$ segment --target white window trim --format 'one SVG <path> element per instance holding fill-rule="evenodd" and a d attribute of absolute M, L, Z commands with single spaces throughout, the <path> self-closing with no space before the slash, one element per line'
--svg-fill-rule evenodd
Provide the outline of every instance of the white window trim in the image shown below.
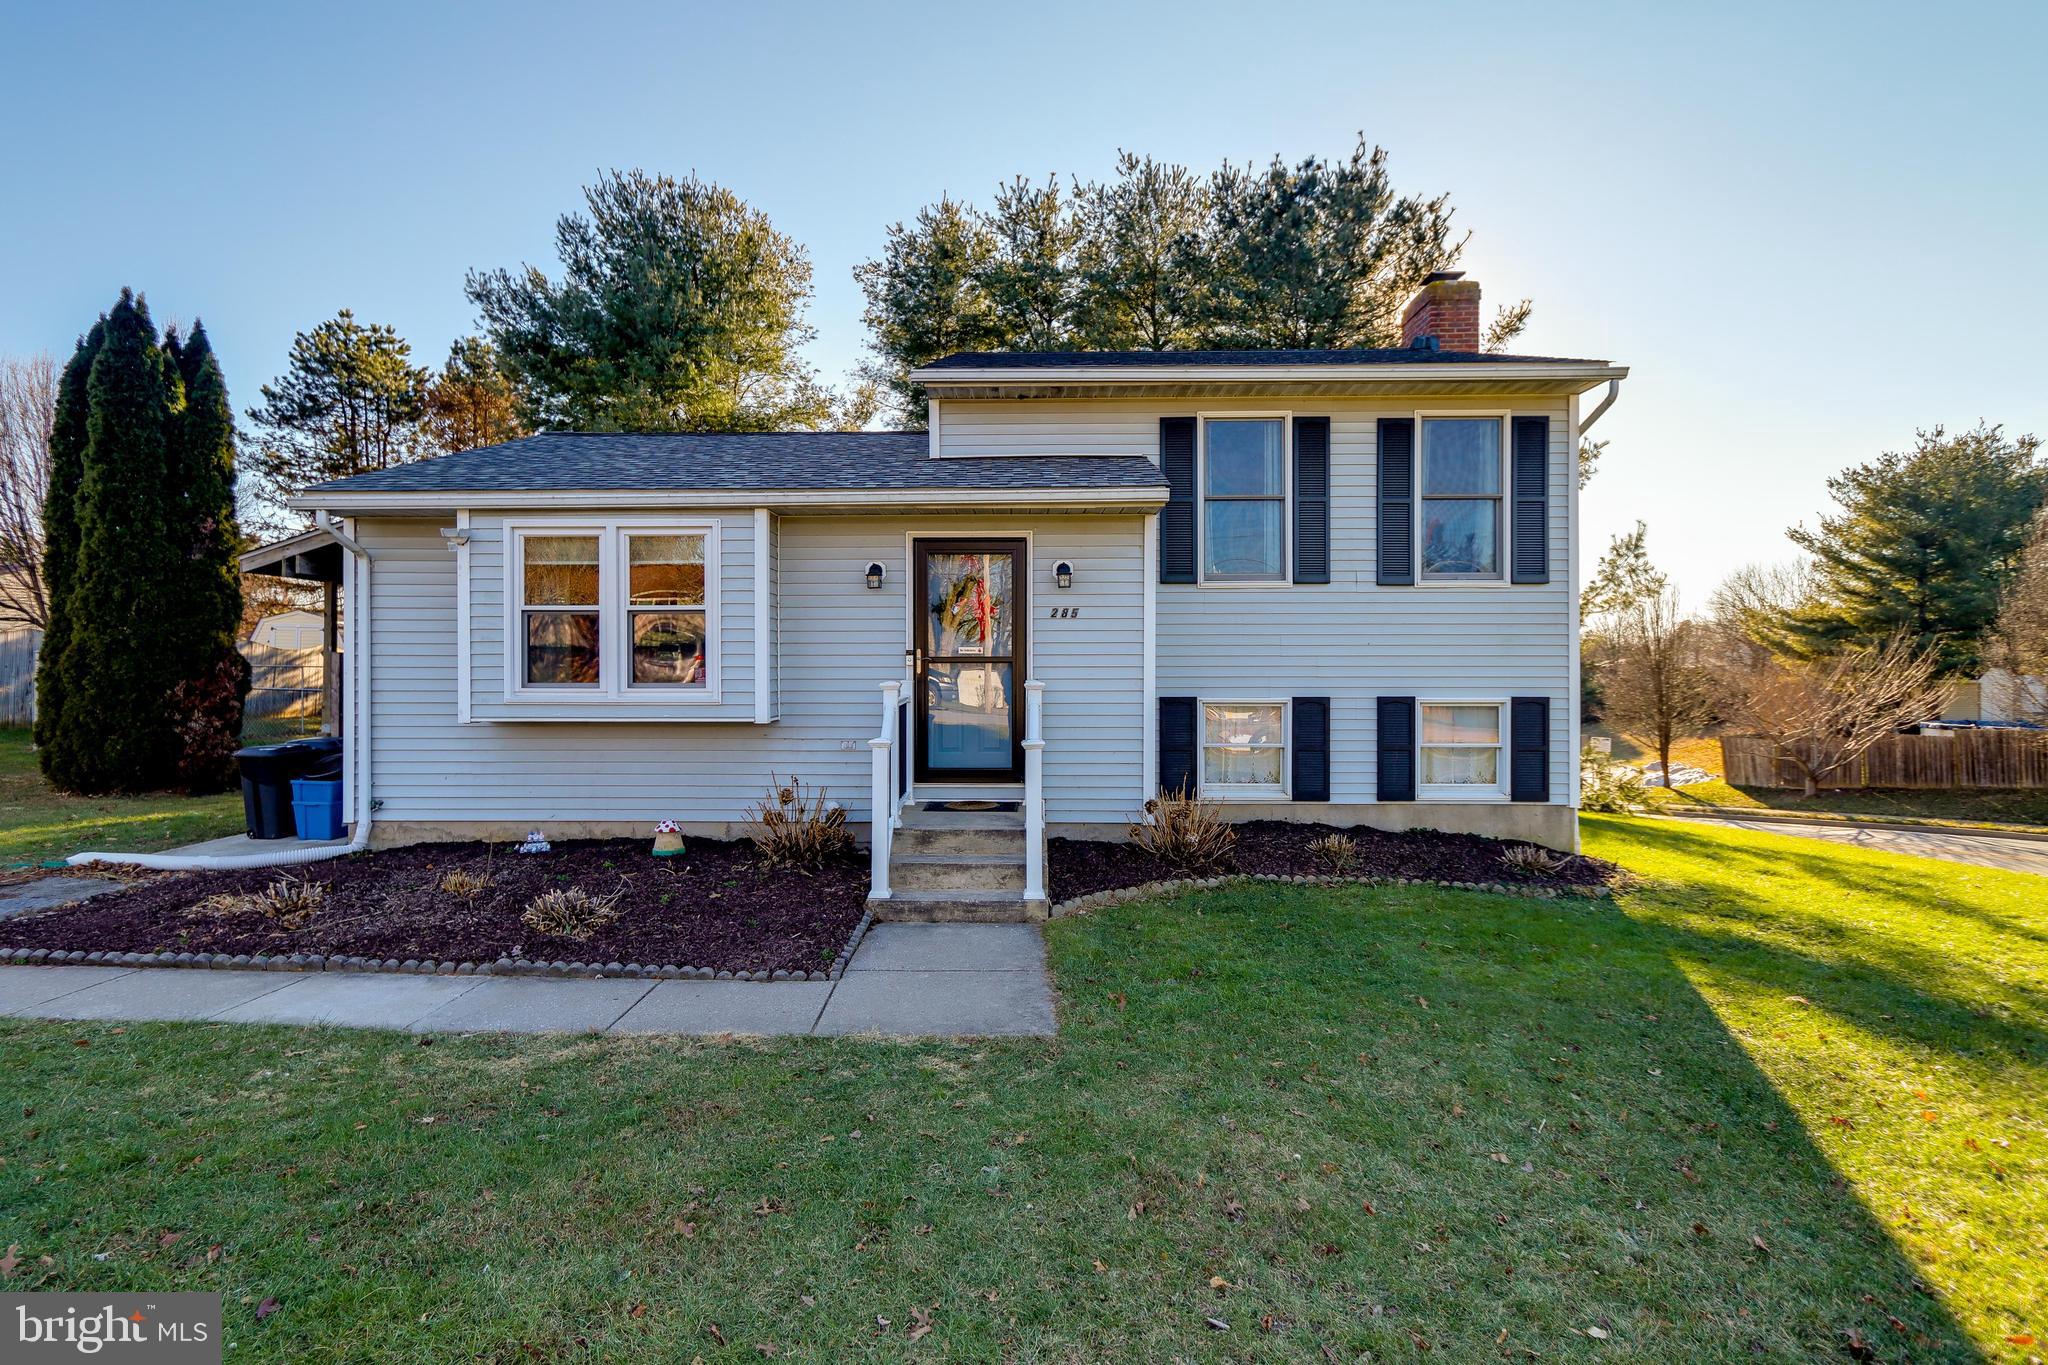
<path fill-rule="evenodd" d="M 1415 725 L 1415 757 L 1417 801 L 1504 802 L 1509 799 L 1510 727 L 1509 703 L 1507 698 L 1480 697 L 1446 698 L 1417 698 Z M 1489 745 L 1469 743 L 1429 744 L 1423 740 L 1423 711 L 1430 706 L 1490 706 L 1496 708 L 1498 717 L 1495 744 Z M 1490 748 L 1497 750 L 1496 779 L 1493 784 L 1424 784 L 1422 780 L 1424 748 Z"/>
<path fill-rule="evenodd" d="M 1291 698 L 1199 697 L 1196 702 L 1199 730 L 1197 748 L 1197 789 L 1199 795 L 1220 800 L 1281 801 L 1293 799 L 1289 782 L 1293 746 Z M 1210 745 L 1208 734 L 1207 707 L 1212 706 L 1276 707 L 1281 716 L 1281 781 L 1277 784 L 1219 783 L 1211 784 L 1207 776 L 1207 755 Z"/>
<path fill-rule="evenodd" d="M 1228 589 L 1263 588 L 1291 585 L 1292 578 L 1292 531 L 1294 511 L 1294 484 L 1292 424 L 1294 415 L 1291 410 L 1263 411 L 1210 411 L 1197 413 L 1197 444 L 1195 478 L 1195 517 L 1197 586 Z M 1281 568 L 1277 577 L 1210 577 L 1206 568 L 1208 536 L 1206 532 L 1207 432 L 1210 421 L 1278 419 L 1282 424 Z"/>
<path fill-rule="evenodd" d="M 1510 449 L 1512 410 L 1415 410 L 1412 533 L 1415 558 L 1415 586 L 1430 588 L 1472 588 L 1489 589 L 1513 586 L 1508 571 L 1513 550 L 1511 524 L 1512 453 Z M 1444 419 L 1496 419 L 1500 425 L 1500 492 L 1495 499 L 1498 506 L 1496 560 L 1499 571 L 1491 576 L 1430 575 L 1424 572 L 1424 530 L 1425 420 Z"/>
<path fill-rule="evenodd" d="M 655 707 L 713 705 L 720 702 L 724 652 L 720 599 L 722 568 L 719 520 L 656 517 L 523 519 L 504 524 L 504 701 L 569 707 L 625 704 Z M 704 536 L 706 644 L 710 656 L 704 686 L 629 683 L 625 551 L 626 535 L 700 535 Z M 530 685 L 525 682 L 523 610 L 523 543 L 528 537 L 579 534 L 599 537 L 599 626 L 600 682 L 596 685 Z"/>

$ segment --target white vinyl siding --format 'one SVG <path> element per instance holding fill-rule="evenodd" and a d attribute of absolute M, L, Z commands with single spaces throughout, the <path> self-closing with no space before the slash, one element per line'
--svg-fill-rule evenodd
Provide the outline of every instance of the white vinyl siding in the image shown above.
<path fill-rule="evenodd" d="M 374 555 L 375 790 L 380 820 L 426 824 L 484 821 L 538 825 L 574 821 L 738 821 L 775 776 L 799 775 L 866 822 L 870 775 L 869 739 L 880 729 L 879 683 L 905 677 L 907 535 L 1032 535 L 1031 654 L 1045 693 L 1047 815 L 1052 823 L 1126 822 L 1138 806 L 1146 711 L 1142 691 L 1142 521 L 1135 516 L 999 516 L 782 517 L 770 519 L 770 582 L 779 599 L 771 613 L 773 723 L 757 723 L 752 668 L 754 516 L 721 510 L 720 580 L 725 671 L 720 703 L 672 708 L 625 702 L 552 711 L 503 701 L 505 523 L 531 520 L 478 509 L 470 514 L 472 724 L 459 723 L 456 705 L 456 561 L 430 520 L 360 521 L 359 536 Z M 860 571 L 872 559 L 888 568 L 885 588 L 869 592 Z M 1057 591 L 1050 571 L 1059 559 L 1074 566 L 1074 587 Z M 1075 610 L 1069 617 L 1046 619 L 1054 605 Z"/>
<path fill-rule="evenodd" d="M 1512 586 L 1496 579 L 1413 588 L 1375 585 L 1377 418 L 1411 418 L 1419 404 L 1412 400 L 1290 399 L 1295 416 L 1331 416 L 1330 584 L 1240 586 L 1223 593 L 1193 585 L 1157 585 L 1157 694 L 1216 697 L 1276 695 L 1330 697 L 1331 801 L 1374 802 L 1377 788 L 1376 698 L 1381 695 L 1429 697 L 1550 697 L 1551 800 L 1567 803 L 1575 782 L 1572 598 L 1567 541 L 1575 463 L 1569 448 L 1567 399 L 1559 397 L 1487 397 L 1467 403 L 1432 397 L 1426 408 L 1549 417 L 1549 583 Z M 1148 453 L 1157 454 L 1159 417 L 1218 411 L 1216 399 L 1065 403 L 1073 422 L 1104 433 L 1144 429 Z M 1045 436 L 1049 448 L 1080 444 L 1062 433 Z M 1244 400 L 1244 410 L 1271 410 L 1271 398 Z M 1055 425 L 1053 404 L 1041 420 Z"/>

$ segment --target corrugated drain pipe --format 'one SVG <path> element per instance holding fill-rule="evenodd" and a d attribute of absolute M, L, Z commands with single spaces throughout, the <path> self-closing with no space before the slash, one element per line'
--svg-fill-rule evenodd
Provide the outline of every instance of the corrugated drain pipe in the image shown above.
<path fill-rule="evenodd" d="M 346 681 L 359 702 L 347 715 L 345 745 L 352 741 L 356 749 L 355 780 L 357 811 L 353 835 L 347 844 L 243 854 L 210 855 L 83 852 L 69 857 L 67 863 L 74 866 L 111 863 L 161 870 L 227 870 L 300 865 L 360 852 L 368 845 L 372 822 L 371 751 L 368 716 L 371 695 L 371 650 L 368 614 L 371 597 L 372 555 L 359 543 L 340 530 L 325 512 L 318 512 L 315 523 L 335 537 L 343 549 L 355 557 L 358 570 L 347 624 L 351 634 Z"/>

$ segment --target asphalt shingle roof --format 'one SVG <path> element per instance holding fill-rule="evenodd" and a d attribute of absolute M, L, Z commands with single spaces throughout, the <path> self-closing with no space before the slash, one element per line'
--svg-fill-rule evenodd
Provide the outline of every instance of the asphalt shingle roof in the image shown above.
<path fill-rule="evenodd" d="M 919 368 L 934 370 L 951 369 L 1057 369 L 1062 368 L 1341 365 L 1553 363 L 1558 364 L 1603 364 L 1607 362 L 1557 357 L 1428 350 L 1405 348 L 1351 349 L 1026 352 L 967 352 L 950 355 Z"/>
<path fill-rule="evenodd" d="M 1139 456 L 1034 456 L 932 459 L 926 432 L 787 432 L 754 434 L 546 433 L 322 484 L 307 492 L 606 491 L 866 491 L 1071 489 L 1165 490 L 1165 481 L 1151 461 Z"/>

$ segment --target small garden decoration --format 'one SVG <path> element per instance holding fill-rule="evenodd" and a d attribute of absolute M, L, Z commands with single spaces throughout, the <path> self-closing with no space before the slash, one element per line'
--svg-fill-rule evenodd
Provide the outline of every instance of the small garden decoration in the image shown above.
<path fill-rule="evenodd" d="M 672 819 L 663 819 L 655 825 L 652 853 L 656 857 L 672 857 L 680 854 L 685 851 L 679 823 Z"/>
<path fill-rule="evenodd" d="M 541 829 L 530 830 L 525 840 L 517 846 L 515 851 L 522 854 L 537 854 L 549 852 L 552 848 Z"/>

